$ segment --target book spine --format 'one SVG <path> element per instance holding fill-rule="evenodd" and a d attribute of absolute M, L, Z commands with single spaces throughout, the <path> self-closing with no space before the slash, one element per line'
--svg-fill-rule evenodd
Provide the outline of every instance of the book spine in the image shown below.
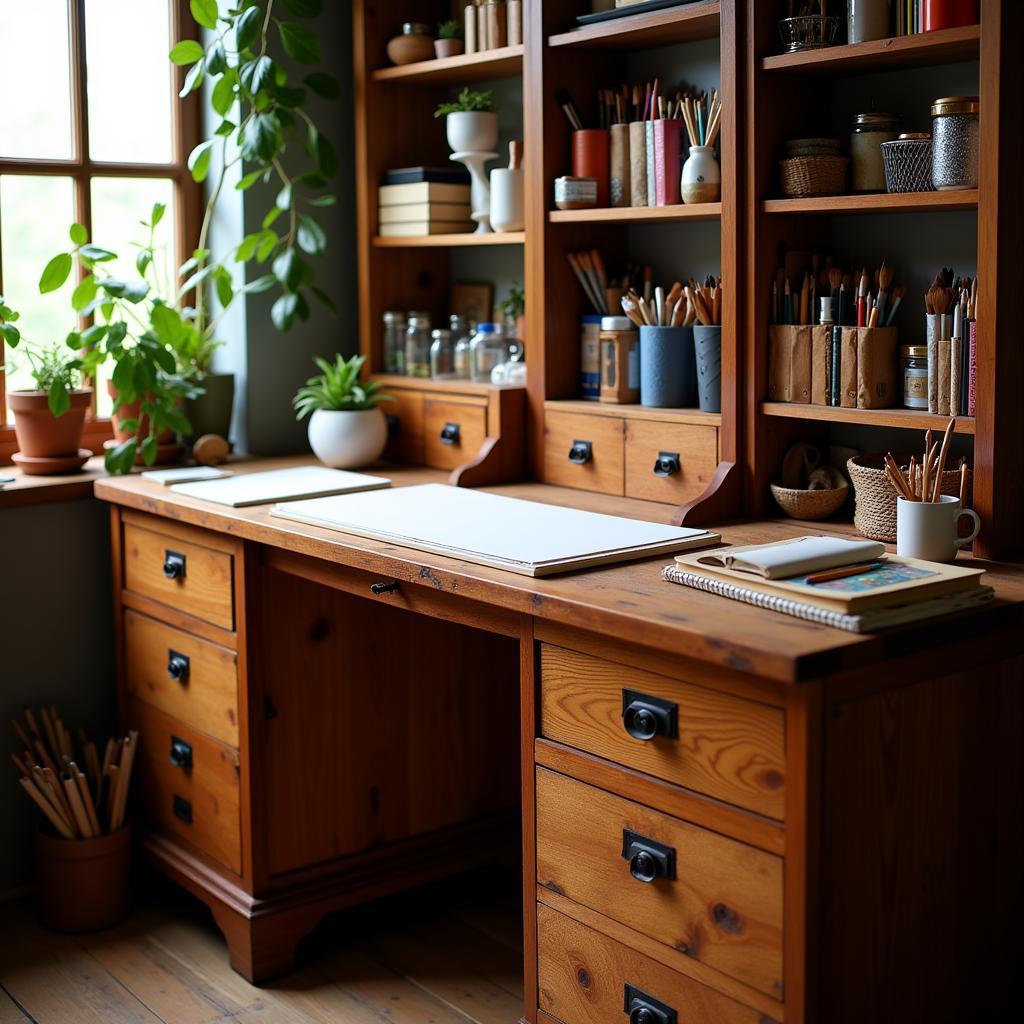
<path fill-rule="evenodd" d="M 968 416 L 976 416 L 976 383 L 977 361 L 977 321 L 970 321 L 969 328 L 969 361 L 968 384 Z"/>
<path fill-rule="evenodd" d="M 654 122 L 649 120 L 644 123 L 647 161 L 647 207 L 656 207 L 656 172 L 654 132 Z"/>

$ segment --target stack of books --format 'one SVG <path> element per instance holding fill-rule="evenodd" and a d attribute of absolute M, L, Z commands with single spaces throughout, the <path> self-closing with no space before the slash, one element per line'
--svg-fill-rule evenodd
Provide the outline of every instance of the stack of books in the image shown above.
<path fill-rule="evenodd" d="M 465 171 L 449 168 L 414 167 L 387 172 L 379 189 L 379 234 L 384 237 L 402 237 L 471 232 L 476 228 L 470 217 L 470 188 L 468 176 Z"/>

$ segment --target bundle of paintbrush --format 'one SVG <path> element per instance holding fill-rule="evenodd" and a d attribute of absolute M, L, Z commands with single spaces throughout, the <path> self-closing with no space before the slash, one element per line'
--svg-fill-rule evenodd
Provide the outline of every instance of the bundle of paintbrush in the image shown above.
<path fill-rule="evenodd" d="M 721 278 L 709 275 L 702 284 L 691 278 L 685 286 L 677 280 L 667 291 L 660 286 L 653 289 L 653 294 L 646 297 L 631 288 L 621 299 L 622 310 L 636 326 L 658 326 L 669 327 L 688 326 L 698 323 L 708 326 L 721 324 L 723 294 Z"/>
<path fill-rule="evenodd" d="M 854 272 L 846 272 L 829 257 L 810 256 L 810 266 L 793 275 L 790 261 L 779 267 L 771 284 L 770 320 L 772 324 L 804 325 L 825 322 L 840 326 L 863 327 L 893 326 L 905 292 L 902 286 L 894 286 L 895 272 L 884 259 L 872 275 L 866 267 Z"/>
<path fill-rule="evenodd" d="M 977 280 L 964 276 L 957 278 L 951 268 L 941 268 L 925 294 L 926 332 L 928 359 L 929 411 L 941 415 L 973 415 L 972 396 L 976 371 L 976 334 L 975 311 L 977 296 Z"/>
<path fill-rule="evenodd" d="M 19 783 L 43 814 L 56 833 L 66 839 L 87 839 L 118 831 L 124 823 L 131 772 L 139 735 L 133 730 L 122 740 L 108 740 L 101 764 L 95 746 L 82 731 L 78 730 L 78 760 L 70 730 L 64 725 L 54 706 L 39 709 L 38 716 L 26 705 L 22 722 L 12 718 L 11 723 L 24 754 L 11 753 L 11 758 L 20 773 Z"/>
<path fill-rule="evenodd" d="M 602 258 L 597 248 L 583 251 L 567 253 L 567 259 L 595 314 L 603 316 L 615 312 L 619 299 L 626 289 L 634 286 L 634 271 L 631 267 L 621 278 L 609 278 Z M 647 267 L 642 272 L 650 280 L 651 268 Z"/>

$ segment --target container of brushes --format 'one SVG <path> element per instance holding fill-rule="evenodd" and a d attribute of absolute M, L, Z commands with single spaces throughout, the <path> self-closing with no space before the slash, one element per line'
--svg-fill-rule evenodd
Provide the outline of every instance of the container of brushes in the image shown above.
<path fill-rule="evenodd" d="M 610 193 L 610 132 L 606 129 L 583 129 L 572 132 L 572 173 L 574 177 L 595 179 L 597 186 L 597 207 L 609 207 Z"/>
<path fill-rule="evenodd" d="M 696 324 L 693 328 L 697 382 L 698 400 L 700 410 L 706 412 L 721 413 L 721 326 Z"/>
<path fill-rule="evenodd" d="M 680 190 L 682 199 L 685 204 L 699 204 L 719 201 L 721 196 L 721 172 L 719 164 L 714 155 L 714 147 L 704 146 L 690 146 L 689 156 L 682 168 Z"/>
<path fill-rule="evenodd" d="M 670 327 L 644 325 L 640 329 L 640 402 L 643 406 L 661 408 L 677 408 L 692 407 L 697 404 L 696 367 L 693 328 L 688 326 Z"/>

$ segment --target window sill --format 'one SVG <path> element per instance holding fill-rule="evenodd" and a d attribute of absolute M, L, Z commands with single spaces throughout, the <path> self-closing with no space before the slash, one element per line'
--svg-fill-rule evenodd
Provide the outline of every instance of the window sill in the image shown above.
<path fill-rule="evenodd" d="M 14 465 L 0 465 L 0 477 L 9 476 L 14 478 L 13 482 L 0 485 L 0 510 L 39 504 L 78 500 L 93 497 L 93 481 L 106 475 L 102 456 L 95 456 L 88 461 L 80 472 L 69 474 L 47 476 L 26 475 Z"/>

